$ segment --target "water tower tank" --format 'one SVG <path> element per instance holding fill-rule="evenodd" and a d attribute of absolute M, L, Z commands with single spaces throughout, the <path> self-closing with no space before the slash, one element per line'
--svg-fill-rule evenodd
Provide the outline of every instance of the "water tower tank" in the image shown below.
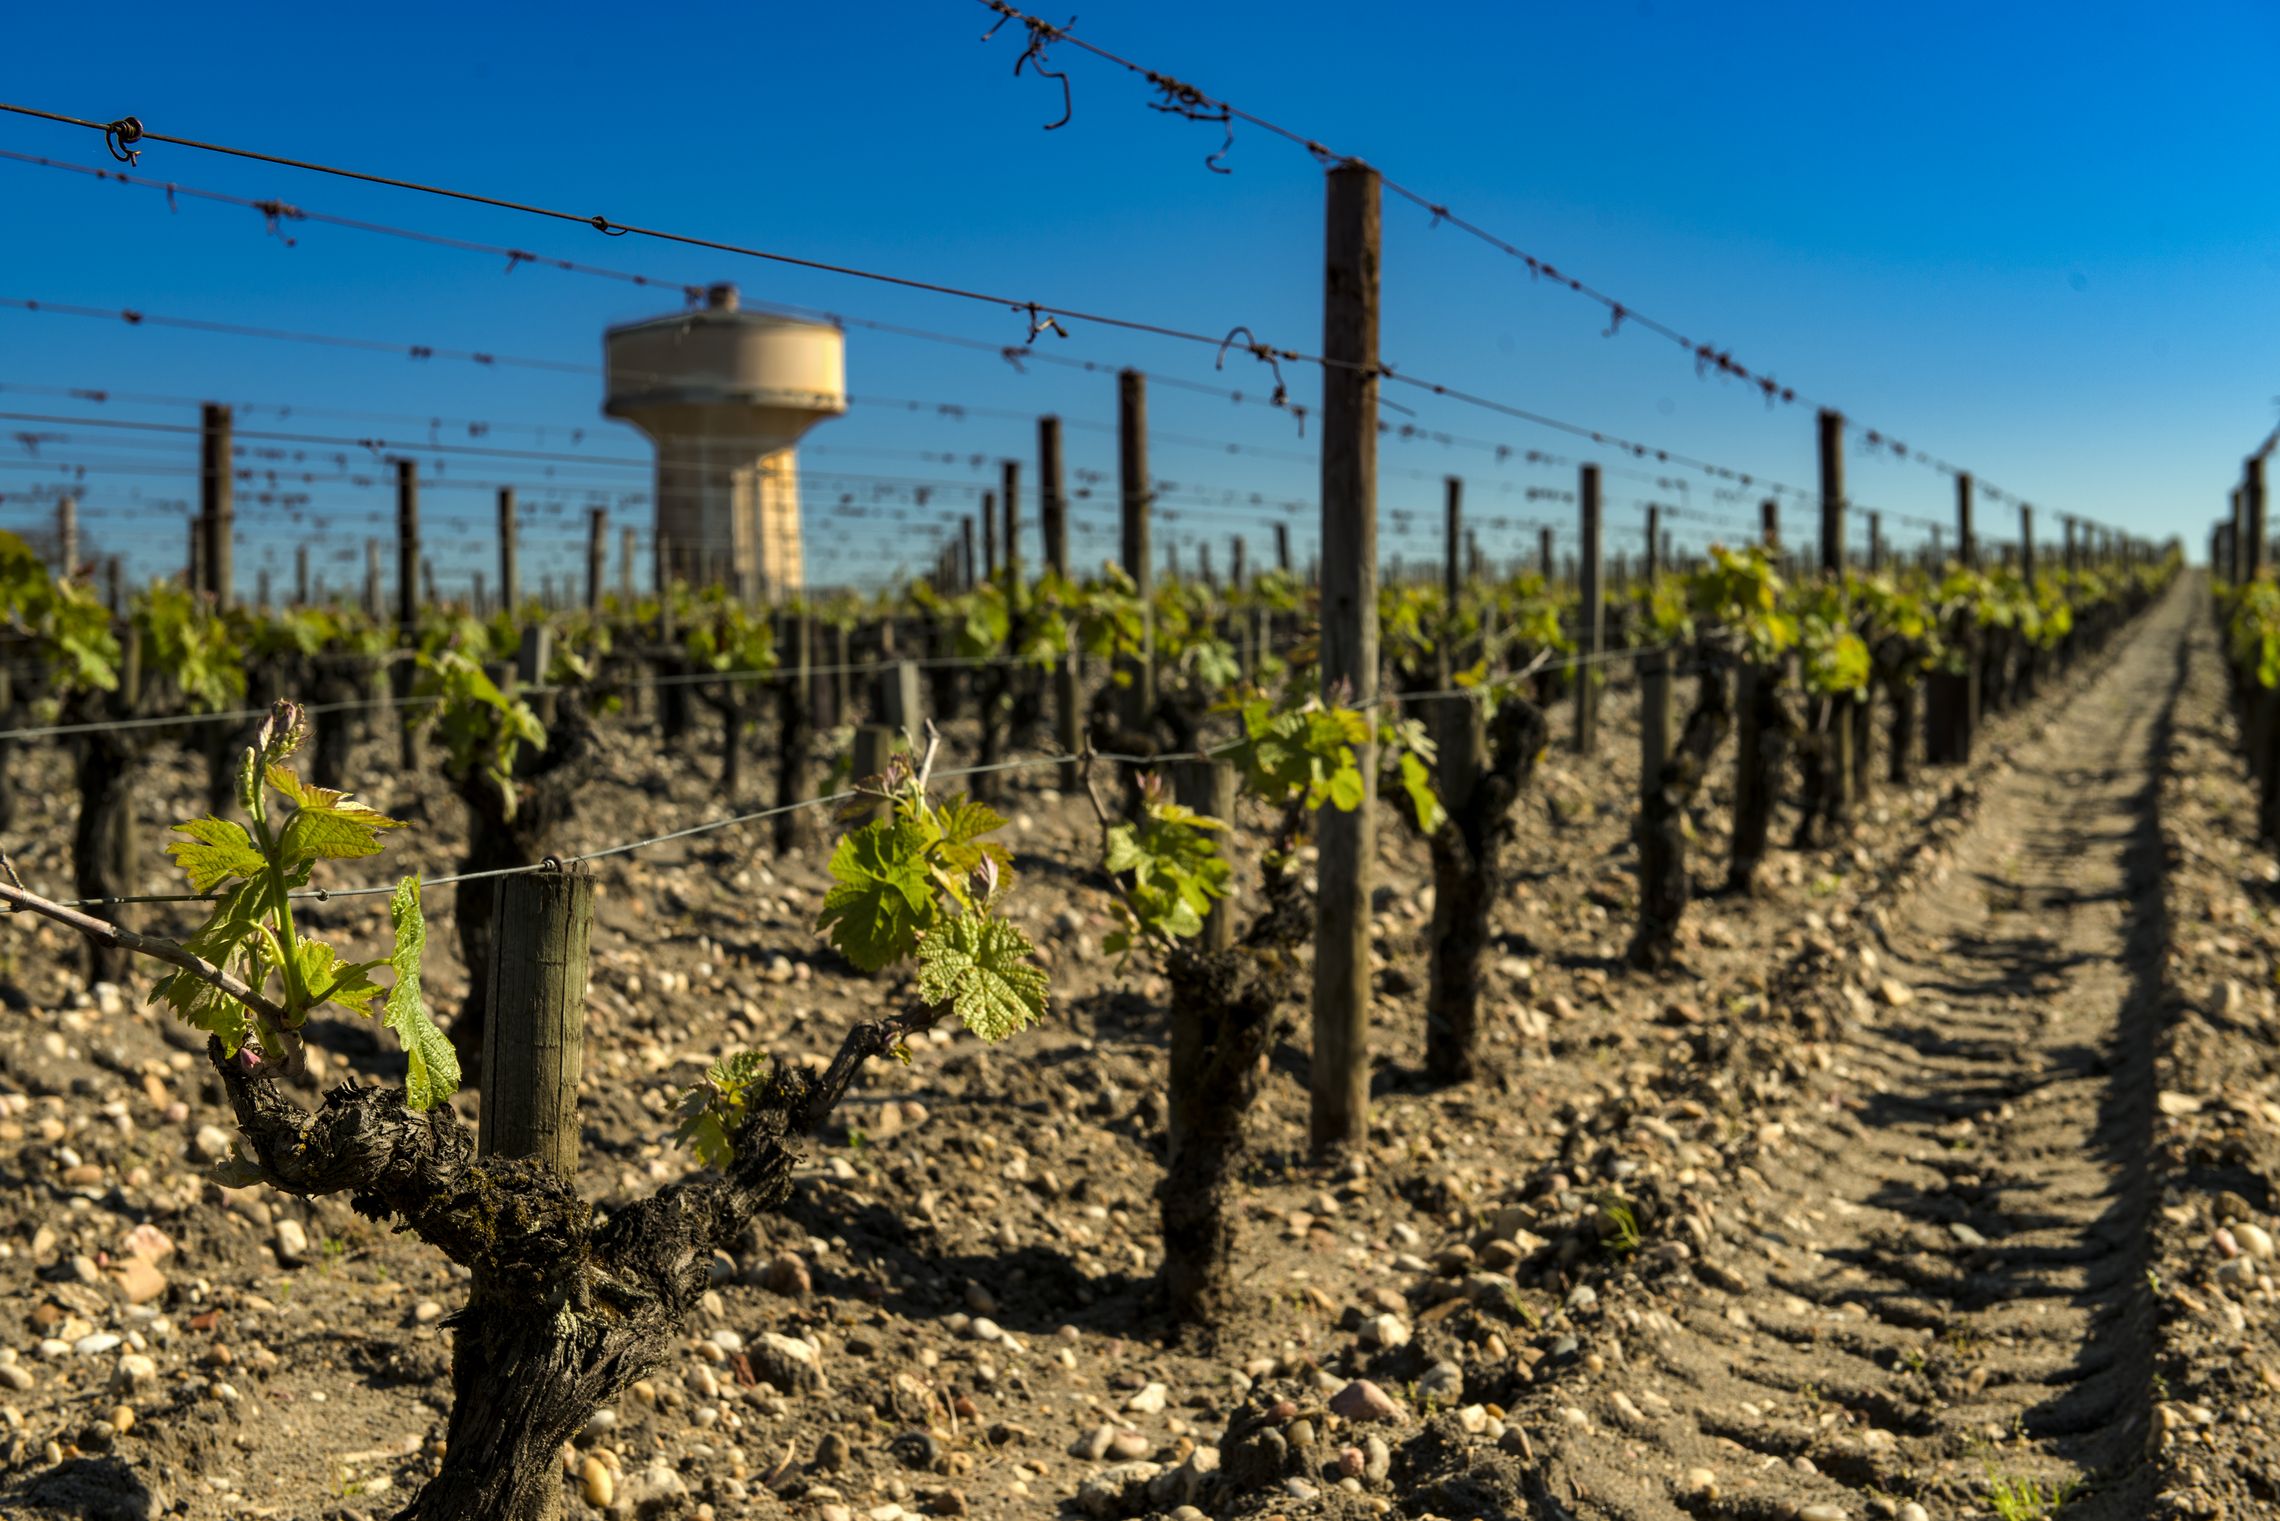
<path fill-rule="evenodd" d="M 646 433 L 656 447 L 655 542 L 660 583 L 724 584 L 748 601 L 778 596 L 805 585 L 795 444 L 816 422 L 845 412 L 844 333 L 833 325 L 741 309 L 735 286 L 724 284 L 709 289 L 705 308 L 610 328 L 605 332 L 605 414 L 626 419 Z"/>

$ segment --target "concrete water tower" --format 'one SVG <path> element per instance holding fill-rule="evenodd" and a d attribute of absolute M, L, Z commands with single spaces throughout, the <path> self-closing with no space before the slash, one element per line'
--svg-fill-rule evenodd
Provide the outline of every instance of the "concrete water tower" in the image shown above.
<path fill-rule="evenodd" d="M 800 590 L 805 582 L 795 444 L 816 422 L 845 412 L 844 335 L 837 326 L 742 310 L 734 284 L 711 286 L 705 308 L 610 328 L 605 332 L 605 414 L 628 420 L 648 435 L 656 449 L 654 540 L 660 586 L 677 579 L 695 585 L 723 585 L 752 602 Z"/>

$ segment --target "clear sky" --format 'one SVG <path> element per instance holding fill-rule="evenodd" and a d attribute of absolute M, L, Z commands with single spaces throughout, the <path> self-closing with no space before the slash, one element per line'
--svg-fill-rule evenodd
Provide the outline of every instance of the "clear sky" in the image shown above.
<path fill-rule="evenodd" d="M 1633 306 L 2039 505 L 2049 535 L 2061 510 L 2199 547 L 2280 397 L 2280 203 L 2269 79 L 2280 23 L 2270 5 L 1527 4 L 1417 7 L 1092 1 L 1078 33 L 1353 154 Z M 183 7 L 128 0 L 100 7 L 32 6 L 11 17 L 0 100 L 472 189 L 1036 300 L 1312 350 L 1319 345 L 1322 172 L 1301 148 L 1239 126 L 1222 175 L 1205 167 L 1221 130 L 1151 111 L 1143 82 L 1063 46 L 1075 113 L 1058 131 L 1059 86 L 1012 70 L 1023 40 L 970 0 L 894 0 L 859 6 Z M 1152 400 L 1172 538 L 1251 531 L 1260 556 L 1277 507 L 1203 507 L 1203 490 L 1311 504 L 1315 432 L 1260 404 L 1272 381 L 1251 359 L 1076 323 L 1038 342 L 1096 374 L 854 328 L 847 346 L 852 409 L 803 450 L 814 574 L 871 574 L 930 554 L 932 527 L 1010 454 L 1034 459 L 1034 413 L 1066 417 L 1072 471 L 1113 473 L 1114 367 L 1242 390 L 1246 403 L 1158 386 Z M 0 296 L 595 365 L 604 324 L 673 309 L 679 296 L 316 224 L 270 234 L 257 214 L 0 159 Z M 1814 482 L 1813 413 L 1695 373 L 1681 353 L 1493 251 L 1388 198 L 1383 355 L 1405 372 L 1803 486 Z M 239 428 L 397 439 L 429 435 L 386 416 L 495 424 L 482 444 L 640 459 L 643 440 L 599 415 L 599 378 L 0 310 L 0 411 L 194 423 L 187 405 L 42 396 L 43 386 L 240 403 Z M 153 144 L 139 174 L 694 283 L 733 278 L 753 302 L 779 301 L 1014 345 L 1027 321 L 988 307 Z M 1463 474 L 1491 554 L 1534 544 L 1521 518 L 1571 519 L 1572 460 L 1616 456 L 1528 424 L 1389 388 L 1421 428 L 1560 456 L 1539 469 L 1481 448 L 1389 439 L 1380 455 L 1386 555 L 1433 556 L 1441 474 Z M 89 533 L 144 574 L 179 567 L 182 520 L 151 504 L 193 494 L 194 439 L 12 420 L 0 424 L 0 524 L 44 521 L 59 462 L 105 461 L 79 488 Z M 641 523 L 639 468 L 428 456 L 445 478 L 522 485 L 536 569 L 568 570 L 590 492 Z M 248 501 L 240 572 L 288 566 L 294 534 L 311 533 L 327 575 L 352 580 L 391 500 L 369 451 L 301 517 Z M 1948 477 L 1854 451 L 1852 495 L 1894 516 L 1949 516 Z M 446 581 L 488 562 L 486 492 L 440 487 L 425 499 Z M 1742 517 L 1755 507 L 1695 475 L 1685 493 L 1626 476 L 1609 481 L 1611 544 L 1634 540 L 1644 498 Z M 0 150 L 108 165 L 96 133 L 0 116 Z M 833 517 L 840 494 L 908 507 L 909 488 L 858 476 L 939 482 L 913 517 Z M 1983 507 L 1984 534 L 2015 532 L 2009 507 Z M 1319 375 L 1293 366 L 1292 396 L 1313 403 Z M 1288 517 L 1303 556 L 1314 534 L 1310 507 Z M 1740 532 L 1694 518 L 1686 541 Z M 1105 491 L 1078 518 L 1109 522 Z"/>

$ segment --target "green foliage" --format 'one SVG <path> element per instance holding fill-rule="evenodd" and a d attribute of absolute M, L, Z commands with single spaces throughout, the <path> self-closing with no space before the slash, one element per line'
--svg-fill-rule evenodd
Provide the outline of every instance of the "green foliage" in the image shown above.
<path fill-rule="evenodd" d="M 733 1140 L 746 1116 L 748 1095 L 766 1080 L 772 1068 L 766 1057 L 758 1053 L 738 1051 L 711 1066 L 703 1079 L 683 1092 L 678 1111 L 677 1137 L 694 1151 L 704 1164 L 725 1170 L 734 1158 Z"/>
<path fill-rule="evenodd" d="M 915 960 L 917 997 L 957 1017 L 971 1033 L 986 1041 L 1001 1041 L 1046 1017 L 1048 983 L 1028 935 L 996 910 L 1011 877 L 1010 855 L 990 836 L 1006 823 L 993 809 L 959 795 L 937 805 L 928 795 L 924 774 L 898 754 L 886 774 L 860 780 L 855 810 L 880 809 L 882 814 L 840 838 L 829 867 L 834 878 L 816 925 L 839 952 L 868 972 Z M 739 1053 L 718 1065 L 682 1098 L 680 1135 L 710 1165 L 728 1166 L 755 1087 L 767 1073 L 761 1057 Z"/>
<path fill-rule="evenodd" d="M 217 712 L 236 707 L 246 698 L 245 651 L 230 620 L 216 612 L 212 603 L 177 582 L 154 582 L 137 598 L 133 614 L 140 636 L 145 676 L 170 682 L 191 712 Z"/>
<path fill-rule="evenodd" d="M 166 1004 L 191 1026 L 218 1036 L 232 1055 L 256 1037 L 267 1058 L 289 1052 L 310 1012 L 328 1004 L 371 1018 L 377 1001 L 384 1024 L 396 1033 L 408 1056 L 407 1101 L 414 1109 L 430 1109 L 454 1092 L 461 1076 L 451 1048 L 420 999 L 419 971 L 425 936 L 417 878 L 404 878 L 392 898 L 393 950 L 386 961 L 344 962 L 332 947 L 297 930 L 289 894 L 308 885 L 319 861 L 362 858 L 379 852 L 385 832 L 404 827 L 340 791 L 307 785 L 285 764 L 309 736 L 305 716 L 296 704 L 279 702 L 240 764 L 238 794 L 253 827 L 207 816 L 174 826 L 184 837 L 168 847 L 196 893 L 213 894 L 210 915 L 183 945 L 240 979 L 283 1011 L 283 1027 L 187 971 L 172 973 L 153 986 L 151 1002 Z M 384 989 L 370 974 L 383 969 L 393 972 L 392 984 Z"/>
<path fill-rule="evenodd" d="M 1122 924 L 1104 939 L 1104 950 L 1122 956 L 1144 937 L 1165 945 L 1200 934 L 1212 902 L 1228 895 L 1233 869 L 1219 854 L 1218 843 L 1226 824 L 1166 799 L 1162 779 L 1151 772 L 1142 779 L 1142 809 L 1139 821 L 1111 826 L 1107 831 L 1104 868 L 1122 879 L 1124 890 L 1119 903 Z"/>
<path fill-rule="evenodd" d="M 535 712 L 519 697 L 502 690 L 476 659 L 459 649 L 449 648 L 419 655 L 419 674 L 413 689 L 415 697 L 432 700 L 431 723 L 445 753 L 444 769 L 456 781 L 478 780 L 499 798 L 502 817 L 512 819 L 516 810 L 515 765 L 524 746 L 543 751 L 548 737 Z"/>
<path fill-rule="evenodd" d="M 779 667 L 773 621 L 769 616 L 752 612 L 740 603 L 717 593 L 691 605 L 683 623 L 683 653 L 700 669 L 717 672 L 770 673 Z"/>
<path fill-rule="evenodd" d="M 1049 990 L 1045 973 L 1034 963 L 1035 947 L 1016 925 L 982 912 L 954 910 L 944 915 L 917 945 L 919 996 L 930 1003 L 947 1004 L 970 1032 L 987 1042 L 1001 1041 L 1044 1018 Z"/>
<path fill-rule="evenodd" d="M 1250 695 L 1230 704 L 1243 729 L 1243 738 L 1227 753 L 1237 767 L 1244 789 L 1278 804 L 1300 797 L 1309 810 L 1328 804 L 1348 813 L 1361 804 L 1367 790 L 1354 747 L 1368 743 L 1375 735 L 1367 715 L 1355 709 L 1332 705 L 1317 697 L 1283 705 L 1264 695 Z"/>
<path fill-rule="evenodd" d="M 0 531 L 0 617 L 17 632 L 31 637 L 46 668 L 48 694 L 37 710 L 48 719 L 62 702 L 80 694 L 116 691 L 121 653 L 109 613 L 88 589 L 72 581 L 51 579 L 44 565 L 18 535 Z"/>

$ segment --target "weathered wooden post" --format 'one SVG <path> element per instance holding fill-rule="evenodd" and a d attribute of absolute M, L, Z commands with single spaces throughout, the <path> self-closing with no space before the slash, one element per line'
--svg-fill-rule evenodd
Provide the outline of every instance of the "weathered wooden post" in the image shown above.
<path fill-rule="evenodd" d="M 1868 568 L 1871 575 L 1881 574 L 1884 569 L 1885 547 L 1882 529 L 1882 512 L 1872 511 L 1868 514 L 1869 530 Z"/>
<path fill-rule="evenodd" d="M 810 782 L 810 753 L 813 747 L 814 716 L 811 704 L 815 621 L 811 614 L 789 613 L 779 623 L 780 668 L 778 674 L 779 760 L 775 804 L 781 811 L 775 817 L 774 841 L 778 852 L 788 852 L 802 845 L 813 833 L 809 809 L 791 809 L 789 805 L 805 801 L 813 794 Z M 732 685 L 727 712 L 727 745 L 741 746 L 745 702 Z"/>
<path fill-rule="evenodd" d="M 1019 587 L 1021 579 L 1019 541 L 1020 535 L 1019 492 L 1020 463 L 1013 459 L 1003 459 L 1001 463 L 1003 534 L 1001 548 L 1002 564 L 1005 571 L 1009 606 Z"/>
<path fill-rule="evenodd" d="M 397 592 L 397 641 L 400 651 L 407 652 L 416 645 L 419 604 L 418 570 L 420 559 L 417 464 L 411 458 L 399 458 L 394 462 L 397 488 L 398 567 Z M 401 767 L 408 773 L 415 771 L 418 763 L 417 727 L 412 723 L 408 703 L 415 672 L 408 653 L 397 660 L 394 670 Z"/>
<path fill-rule="evenodd" d="M 122 557 L 112 554 L 105 559 L 105 571 L 108 609 L 114 617 L 124 617 L 127 607 Z"/>
<path fill-rule="evenodd" d="M 1665 566 L 1665 554 L 1660 527 L 1660 506 L 1650 502 L 1646 505 L 1645 542 L 1642 579 L 1651 587 Z"/>
<path fill-rule="evenodd" d="M 976 517 L 969 513 L 961 520 L 959 587 L 961 591 L 971 590 L 976 583 Z M 987 522 L 990 512 L 990 498 L 986 492 L 983 498 L 982 517 Z M 994 548 L 991 557 L 994 561 Z"/>
<path fill-rule="evenodd" d="M 544 687 L 552 661 L 552 626 L 542 620 L 522 624 L 519 635 L 514 678 L 525 689 Z M 557 716 L 557 695 L 550 691 L 533 691 L 528 694 L 528 701 L 541 724 L 551 729 Z"/>
<path fill-rule="evenodd" d="M 206 584 L 205 560 L 208 536 L 204 516 L 200 515 L 190 521 L 184 578 L 186 586 L 194 593 L 202 591 Z"/>
<path fill-rule="evenodd" d="M 201 516 L 205 527 L 204 588 L 213 594 L 218 608 L 227 608 L 234 603 L 234 491 L 232 410 L 228 405 L 208 403 L 201 408 Z"/>
<path fill-rule="evenodd" d="M 998 536 L 997 496 L 994 492 L 986 491 L 982 493 L 980 513 L 983 538 L 983 573 L 986 580 L 995 582 L 998 578 L 1000 560 Z"/>
<path fill-rule="evenodd" d="M 2246 459 L 2243 483 L 2244 514 L 2246 521 L 2246 551 L 2242 579 L 2252 579 L 2259 575 L 2265 563 L 2268 537 L 2265 458 L 2261 453 Z"/>
<path fill-rule="evenodd" d="M 1590 755 L 1596 747 L 1597 685 L 1597 658 L 1602 650 L 1604 619 L 1601 592 L 1601 494 L 1600 467 L 1592 462 L 1579 466 L 1580 598 L 1577 635 L 1578 663 L 1575 674 L 1576 720 L 1573 744 L 1578 753 Z"/>
<path fill-rule="evenodd" d="M 1958 554 L 1960 564 L 1967 570 L 1976 570 L 1978 566 L 1978 550 L 1974 527 L 1974 476 L 1968 471 L 1956 474 Z"/>
<path fill-rule="evenodd" d="M 1039 494 L 1043 552 L 1048 572 L 1065 582 L 1069 575 L 1068 518 L 1063 468 L 1061 424 L 1057 416 L 1049 415 L 1039 418 Z M 1082 719 L 1075 652 L 1065 647 L 1059 654 L 1053 670 L 1055 737 L 1063 753 L 1073 757 L 1082 745 Z M 1063 789 L 1075 786 L 1078 766 L 1073 758 L 1056 769 Z"/>
<path fill-rule="evenodd" d="M 311 594 L 309 546 L 305 543 L 296 545 L 295 562 L 295 587 L 294 602 L 296 606 L 305 607 L 310 603 Z"/>
<path fill-rule="evenodd" d="M 1555 533 L 1552 527 L 1544 526 L 1539 529 L 1538 560 L 1538 574 L 1548 590 L 1554 583 L 1556 572 L 1555 545 Z"/>
<path fill-rule="evenodd" d="M 857 727 L 854 733 L 851 772 L 853 779 L 859 781 L 884 774 L 894 752 L 898 735 L 897 731 L 882 724 L 865 724 Z M 851 805 L 849 810 L 853 818 L 866 821 L 877 816 L 883 806 L 874 802 L 867 802 L 859 807 Z"/>
<path fill-rule="evenodd" d="M 635 567 L 637 556 L 638 531 L 635 527 L 629 524 L 620 527 L 619 586 L 618 594 L 621 604 L 621 617 L 630 617 L 635 603 Z"/>
<path fill-rule="evenodd" d="M 488 999 L 483 1037 L 478 1148 L 483 1156 L 531 1158 L 565 1180 L 576 1174 L 579 1137 L 577 1092 L 582 1066 L 594 881 L 582 868 L 547 868 L 503 876 L 498 880 Z"/>
<path fill-rule="evenodd" d="M 590 617 L 600 618 L 606 578 L 606 508 L 594 507 L 589 509 L 586 590 L 586 611 Z"/>
<path fill-rule="evenodd" d="M 1832 577 L 1841 576 L 1845 565 L 1844 536 L 1845 484 L 1842 414 L 1824 407 L 1818 414 L 1818 441 L 1820 500 L 1820 561 L 1822 572 Z"/>
<path fill-rule="evenodd" d="M 1378 674 L 1376 484 L 1380 259 L 1380 178 L 1376 170 L 1349 159 L 1328 171 L 1324 297 L 1323 430 L 1321 450 L 1322 688 L 1326 698 L 1374 710 Z M 1318 817 L 1319 879 L 1310 1088 L 1310 1141 L 1316 1154 L 1359 1144 L 1367 1134 L 1371 879 L 1375 855 L 1376 745 L 1355 746 L 1364 796 L 1353 812 L 1325 808 Z"/>
<path fill-rule="evenodd" d="M 376 623 L 382 618 L 384 608 L 381 571 L 382 556 L 381 541 L 377 538 L 368 538 L 366 542 L 365 587 L 364 603 L 367 616 Z"/>
<path fill-rule="evenodd" d="M 1665 796 L 1665 772 L 1670 750 L 1671 686 L 1669 651 L 1658 647 L 1641 650 L 1637 660 L 1640 700 L 1641 758 L 1639 812 L 1634 831 L 1638 852 L 1640 930 L 1637 945 L 1666 945 L 1686 902 L 1685 864 L 1674 855 L 1680 833 L 1672 817 L 1676 806 Z"/>
<path fill-rule="evenodd" d="M 1778 550 L 1780 543 L 1779 518 L 1779 504 L 1777 498 L 1765 498 L 1760 504 L 1761 543 L 1769 552 Z"/>
<path fill-rule="evenodd" d="M 511 618 L 518 611 L 521 598 L 518 559 L 518 535 L 516 493 L 513 487 L 501 487 L 496 494 L 499 592 L 502 608 Z"/>
<path fill-rule="evenodd" d="M 76 497 L 66 495 L 60 499 L 57 506 L 58 559 L 56 575 L 62 579 L 76 578 L 79 563 L 79 541 Z"/>

